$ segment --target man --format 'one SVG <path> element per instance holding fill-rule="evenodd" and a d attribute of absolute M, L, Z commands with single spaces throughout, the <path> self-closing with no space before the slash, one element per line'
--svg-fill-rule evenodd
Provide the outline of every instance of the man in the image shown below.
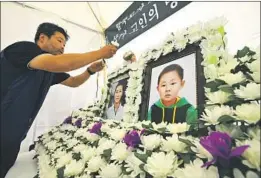
<path fill-rule="evenodd" d="M 29 42 L 18 42 L 11 45 L 1 51 L 1 178 L 3 178 L 14 163 L 20 148 L 20 144 L 25 137 L 43 103 L 50 86 L 57 84 L 62 84 L 71 87 L 77 87 L 84 83 L 91 75 L 103 69 L 103 62 L 94 62 L 104 58 L 110 58 L 116 53 L 117 49 L 114 45 L 107 45 L 99 50 L 80 54 L 63 54 L 65 45 L 69 37 L 64 29 L 52 23 L 42 23 L 38 28 L 35 37 L 35 43 Z M 73 77 L 66 73 L 65 72 L 71 71 L 85 66 L 92 63 L 83 74 Z"/>

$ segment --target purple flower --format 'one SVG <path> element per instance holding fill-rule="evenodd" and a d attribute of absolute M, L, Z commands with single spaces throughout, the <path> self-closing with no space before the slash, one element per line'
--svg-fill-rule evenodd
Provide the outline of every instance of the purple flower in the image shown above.
<path fill-rule="evenodd" d="M 99 122 L 93 125 L 93 127 L 88 131 L 91 133 L 93 133 L 98 134 L 101 130 L 100 131 L 102 124 L 103 123 Z"/>
<path fill-rule="evenodd" d="M 79 129 L 81 127 L 82 123 L 82 118 L 80 118 L 75 122 L 75 127 L 76 125 Z"/>
<path fill-rule="evenodd" d="M 229 165 L 230 158 L 233 157 L 242 155 L 245 150 L 250 146 L 248 145 L 246 145 L 234 148 L 235 149 L 232 149 L 232 145 L 231 138 L 228 134 L 220 132 L 211 132 L 209 136 L 203 137 L 200 138 L 200 144 L 213 156 L 213 160 L 210 161 L 205 163 L 202 167 L 206 167 L 210 165 L 216 163 L 214 162 L 218 162 L 224 167 L 228 167 Z"/>
<path fill-rule="evenodd" d="M 72 124 L 72 117 L 70 116 L 66 118 L 63 122 L 63 124 Z"/>
<path fill-rule="evenodd" d="M 140 133 L 140 135 L 143 135 L 145 132 L 147 130 L 143 128 Z"/>
<path fill-rule="evenodd" d="M 139 145 L 140 144 L 141 144 L 140 136 L 139 135 L 137 131 L 135 130 L 132 131 L 128 133 L 124 136 L 123 140 L 126 144 L 128 147 L 132 147 L 133 148 Z"/>

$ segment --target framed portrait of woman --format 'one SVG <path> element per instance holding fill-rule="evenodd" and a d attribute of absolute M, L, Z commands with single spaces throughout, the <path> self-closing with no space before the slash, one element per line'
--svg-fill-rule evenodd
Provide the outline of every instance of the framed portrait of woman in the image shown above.
<path fill-rule="evenodd" d="M 182 52 L 175 51 L 159 58 L 157 61 L 150 61 L 147 65 L 145 72 L 144 89 L 142 94 L 144 103 L 142 106 L 142 110 L 141 114 L 144 119 L 157 123 L 165 122 L 172 123 L 181 123 L 186 122 L 189 124 L 197 124 L 199 116 L 203 110 L 202 106 L 204 105 L 205 100 L 203 85 L 204 87 L 205 80 L 203 71 L 203 67 L 201 64 L 203 59 L 200 51 L 200 47 L 196 44 L 187 46 Z"/>
<path fill-rule="evenodd" d="M 128 71 L 127 71 L 122 74 L 116 76 L 116 77 L 108 79 L 108 86 L 109 88 L 108 95 L 107 99 L 108 97 L 107 103 L 105 107 L 104 116 L 105 119 L 113 119 L 121 121 L 123 118 L 124 108 L 126 95 L 125 95 L 127 87 L 128 80 L 129 78 Z"/>

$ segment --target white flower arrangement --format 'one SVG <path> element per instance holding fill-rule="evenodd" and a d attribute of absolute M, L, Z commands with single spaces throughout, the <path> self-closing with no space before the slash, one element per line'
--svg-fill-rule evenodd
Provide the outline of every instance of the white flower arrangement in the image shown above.
<path fill-rule="evenodd" d="M 157 124 L 146 121 L 139 121 L 139 106 L 142 102 L 141 92 L 143 87 L 143 75 L 147 62 L 160 59 L 160 56 L 176 51 L 182 51 L 189 44 L 200 42 L 203 59 L 202 63 L 206 80 L 205 95 L 208 99 L 205 104 L 210 105 L 206 107 L 200 119 L 211 134 L 213 129 L 227 134 L 236 141 L 236 146 L 249 145 L 240 158 L 243 164 L 252 169 L 252 172 L 240 173 L 236 169 L 232 169 L 234 175 L 257 175 L 260 171 L 260 135 L 260 128 L 251 129 L 253 125 L 260 121 L 260 48 L 252 51 L 246 47 L 235 56 L 230 55 L 226 49 L 226 39 L 224 25 L 228 22 L 223 18 L 218 18 L 205 23 L 199 22 L 186 29 L 181 30 L 168 36 L 163 45 L 143 53 L 137 62 L 115 69 L 107 78 L 113 78 L 128 71 L 129 75 L 128 87 L 126 91 L 126 103 L 124 107 L 123 122 L 101 119 L 108 97 L 109 89 L 107 85 L 101 90 L 103 94 L 101 100 L 85 108 L 73 112 L 71 117 L 63 124 L 40 136 L 35 148 L 38 156 L 38 174 L 40 178 L 65 177 L 85 178 L 92 177 L 139 177 L 144 178 L 150 175 L 156 177 L 177 177 L 181 178 L 198 177 L 226 177 L 218 168 L 216 163 L 207 169 L 202 167 L 205 162 L 216 158 L 201 142 L 200 138 L 195 138 L 189 125 L 185 123 L 169 124 L 165 123 Z M 241 134 L 240 126 L 249 127 L 248 132 Z M 215 87 L 207 85 L 211 82 L 215 82 Z M 239 121 L 247 124 L 238 125 Z M 231 108 L 230 103 L 235 104 Z M 215 148 L 221 146 L 217 144 Z M 99 129 L 96 127 L 101 124 Z M 229 126 L 233 122 L 233 126 Z"/>

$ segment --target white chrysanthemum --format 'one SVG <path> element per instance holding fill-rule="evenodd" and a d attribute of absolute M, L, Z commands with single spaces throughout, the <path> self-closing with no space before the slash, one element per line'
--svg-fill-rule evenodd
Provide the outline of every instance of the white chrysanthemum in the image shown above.
<path fill-rule="evenodd" d="M 236 74 L 228 73 L 218 78 L 224 81 L 228 84 L 228 85 L 233 86 L 231 85 L 239 83 L 245 80 L 245 78 L 242 72 L 241 71 L 237 73 Z"/>
<path fill-rule="evenodd" d="M 200 40 L 201 39 L 203 34 L 202 33 L 202 29 L 203 31 L 202 26 L 204 25 L 200 22 L 197 22 L 199 23 L 193 25 L 189 27 L 187 31 L 188 31 L 188 33 L 189 43 L 191 44 Z"/>
<path fill-rule="evenodd" d="M 236 119 L 241 120 L 243 120 L 251 124 L 251 123 L 255 123 L 259 121 L 260 119 L 260 103 L 256 102 L 252 102 L 249 104 L 243 104 L 236 107 L 235 113 L 237 117 L 236 118 Z"/>
<path fill-rule="evenodd" d="M 123 129 L 112 129 L 110 133 L 109 132 L 110 137 L 116 141 L 118 141 L 122 140 L 126 133 L 127 132 Z"/>
<path fill-rule="evenodd" d="M 174 48 L 174 42 L 169 43 L 171 42 L 167 43 L 163 46 L 163 55 L 164 55 L 168 54 L 172 52 Z"/>
<path fill-rule="evenodd" d="M 211 81 L 212 80 L 216 80 L 214 79 L 218 78 L 218 74 L 217 67 L 213 64 L 209 64 L 211 65 L 206 65 L 208 66 L 204 67 L 204 72 L 205 78 Z"/>
<path fill-rule="evenodd" d="M 106 124 L 102 124 L 101 131 L 101 132 L 108 133 L 111 131 L 111 128 L 108 123 L 104 123 Z"/>
<path fill-rule="evenodd" d="M 126 167 L 126 171 L 132 173 L 128 176 L 132 177 L 136 177 L 141 174 L 145 174 L 144 173 L 140 168 L 139 166 L 144 163 L 133 154 L 135 153 L 131 153 L 127 158 L 125 162 L 126 164 L 123 166 Z"/>
<path fill-rule="evenodd" d="M 225 115 L 227 115 L 232 116 L 233 114 L 233 109 L 228 106 L 220 105 L 222 106 L 215 106 L 210 108 L 206 108 L 203 114 L 202 113 L 202 118 L 199 119 L 202 120 L 208 123 L 205 123 L 205 125 L 215 125 L 219 123 L 218 119 L 222 116 Z"/>
<path fill-rule="evenodd" d="M 128 113 L 125 112 L 125 109 L 126 105 L 124 108 L 124 114 L 123 118 L 124 122 L 130 123 L 131 121 L 132 123 L 132 115 Z"/>
<path fill-rule="evenodd" d="M 177 134 L 173 134 L 172 137 L 166 137 L 166 141 L 165 139 L 162 139 L 161 150 L 168 152 L 173 151 L 181 153 L 185 153 L 188 152 L 186 148 L 187 146 L 186 144 L 180 141 L 179 142 L 178 136 Z"/>
<path fill-rule="evenodd" d="M 123 161 L 125 161 L 130 154 L 131 152 L 127 147 L 125 143 L 121 143 L 121 142 L 117 144 L 112 151 L 111 155 L 111 159 L 114 160 L 115 160 L 121 163 Z"/>
<path fill-rule="evenodd" d="M 71 162 L 72 158 L 72 157 L 71 153 L 68 153 L 64 155 L 57 160 L 57 163 L 55 167 L 58 168 L 63 167 L 65 165 L 69 164 Z"/>
<path fill-rule="evenodd" d="M 136 81 L 138 80 L 133 79 L 129 79 L 128 83 L 128 87 L 133 88 L 133 89 L 137 88 L 140 83 L 138 82 Z"/>
<path fill-rule="evenodd" d="M 223 75 L 231 72 L 232 69 L 236 69 L 235 68 L 239 63 L 236 58 L 233 58 L 226 61 L 227 60 L 220 60 L 220 68 L 219 66 L 218 71 L 219 75 Z"/>
<path fill-rule="evenodd" d="M 141 137 L 141 141 L 143 145 L 146 150 L 151 150 L 151 151 L 156 148 L 161 144 L 161 140 L 162 136 L 157 134 L 151 134 L 153 135 L 143 136 Z"/>
<path fill-rule="evenodd" d="M 49 150 L 53 150 L 57 148 L 58 144 L 56 141 L 51 141 L 47 143 L 46 146 L 46 148 L 47 146 Z"/>
<path fill-rule="evenodd" d="M 236 168 L 234 168 L 233 171 L 233 176 L 236 178 L 260 178 L 259 175 L 252 171 L 247 171 L 246 176 L 244 176 L 240 170 Z"/>
<path fill-rule="evenodd" d="M 191 164 L 185 164 L 185 167 L 183 168 L 179 168 L 175 171 L 174 176 L 180 178 L 219 178 L 219 175 L 217 167 L 212 166 L 207 169 L 206 168 L 202 168 L 203 162 L 203 161 L 197 158 L 192 162 L 189 163 Z"/>
<path fill-rule="evenodd" d="M 87 140 L 91 142 L 92 143 L 98 140 L 99 140 L 100 136 L 94 133 L 91 133 L 87 131 L 83 136 L 87 138 Z"/>
<path fill-rule="evenodd" d="M 113 149 L 116 143 L 114 142 L 116 141 L 111 140 L 107 140 L 105 141 L 101 144 L 98 146 L 96 152 L 97 150 L 97 154 L 103 154 L 103 151 L 109 149 Z"/>
<path fill-rule="evenodd" d="M 221 46 L 222 46 L 224 41 L 223 42 L 223 38 L 221 34 L 220 33 L 216 33 L 212 35 L 210 35 L 206 37 L 208 39 L 206 39 L 208 43 L 208 46 L 213 49 L 213 47 L 215 47 L 214 49 L 216 49 Z"/>
<path fill-rule="evenodd" d="M 260 72 L 255 72 L 251 74 L 250 74 L 254 81 L 258 83 L 260 83 Z"/>
<path fill-rule="evenodd" d="M 196 147 L 191 147 L 191 150 L 196 153 L 196 155 L 200 158 L 208 158 L 206 159 L 211 160 L 213 158 L 211 154 L 201 145 L 198 138 L 195 138 L 192 142 L 195 146 Z"/>
<path fill-rule="evenodd" d="M 158 124 L 157 124 L 153 122 L 152 125 L 154 130 L 156 130 L 160 132 L 160 130 L 158 129 L 166 128 L 168 124 L 166 123 L 168 122 L 162 122 Z"/>
<path fill-rule="evenodd" d="M 215 92 L 206 93 L 206 95 L 209 100 L 208 102 L 207 100 L 207 104 L 223 104 L 229 101 L 229 96 L 232 94 L 224 92 L 220 90 Z"/>
<path fill-rule="evenodd" d="M 109 164 L 102 168 L 101 167 L 101 171 L 99 171 L 99 175 L 103 178 L 119 178 L 122 172 L 121 167 L 122 166 L 113 163 L 111 164 Z"/>
<path fill-rule="evenodd" d="M 259 99 L 260 97 L 260 84 L 252 83 L 250 83 L 245 86 L 247 87 L 242 86 L 241 85 L 239 89 L 235 89 L 234 91 L 237 97 L 238 96 L 240 98 L 253 100 L 254 99 Z"/>
<path fill-rule="evenodd" d="M 188 37 L 184 36 L 187 34 L 187 30 L 180 30 L 182 31 L 177 31 L 174 36 L 175 43 L 174 41 L 175 48 L 179 50 L 180 51 L 184 49 L 185 49 L 185 48 L 187 45 L 188 41 Z"/>
<path fill-rule="evenodd" d="M 56 140 L 60 140 L 59 139 L 64 137 L 65 134 L 60 132 L 57 132 L 53 135 Z"/>
<path fill-rule="evenodd" d="M 48 159 L 46 155 L 39 155 L 38 160 L 38 164 L 39 176 L 42 178 L 55 178 L 57 177 L 57 173 L 56 169 L 54 169 L 47 164 L 49 160 Z"/>
<path fill-rule="evenodd" d="M 96 172 L 101 168 L 103 168 L 106 164 L 105 160 L 100 157 L 102 156 L 97 156 L 93 157 L 89 160 L 88 165 L 88 166 L 87 170 L 91 172 Z"/>
<path fill-rule="evenodd" d="M 76 139 L 74 138 L 73 138 L 69 140 L 66 140 L 67 146 L 69 148 L 73 147 L 80 142 Z"/>
<path fill-rule="evenodd" d="M 89 146 L 82 144 L 80 144 L 76 146 L 72 149 L 76 152 L 80 152 L 87 149 L 88 147 Z"/>
<path fill-rule="evenodd" d="M 55 158 L 59 158 L 65 155 L 66 155 L 66 151 L 58 150 L 56 150 L 55 154 L 52 156 Z"/>
<path fill-rule="evenodd" d="M 60 129 L 62 131 L 76 131 L 78 128 L 77 127 L 70 124 L 65 124 L 61 126 Z"/>
<path fill-rule="evenodd" d="M 246 159 L 241 162 L 251 168 L 258 169 L 256 170 L 260 171 L 260 141 L 255 139 L 250 140 L 238 141 L 237 142 L 237 146 L 248 145 L 250 146 L 243 152 L 242 156 L 244 158 Z"/>
<path fill-rule="evenodd" d="M 224 27 L 228 22 L 228 20 L 224 17 L 226 16 L 219 16 L 221 17 L 216 17 L 206 22 L 204 26 L 206 27 L 204 28 L 215 29 L 215 30 L 221 27 Z"/>
<path fill-rule="evenodd" d="M 84 162 L 80 161 L 73 160 L 69 163 L 71 164 L 66 165 L 64 172 L 64 175 L 68 177 L 80 174 L 83 170 L 85 166 Z"/>
<path fill-rule="evenodd" d="M 203 45 L 202 47 L 202 52 L 204 60 L 204 61 L 201 63 L 205 66 L 213 64 L 213 65 L 217 65 L 219 61 L 219 58 L 222 54 L 223 53 L 219 50 L 215 49 L 205 48 Z"/>
<path fill-rule="evenodd" d="M 140 105 L 141 101 L 142 103 L 141 96 L 139 93 L 136 97 L 135 103 L 136 105 Z"/>
<path fill-rule="evenodd" d="M 90 147 L 88 147 L 88 148 L 84 150 L 81 152 L 82 158 L 85 162 L 89 161 L 92 157 L 96 156 L 96 148 Z"/>
<path fill-rule="evenodd" d="M 247 64 L 247 66 L 252 72 L 259 72 L 260 74 L 260 60 L 256 60 L 252 62 L 253 63 Z"/>
<path fill-rule="evenodd" d="M 173 124 L 168 124 L 167 126 L 167 130 L 172 133 L 174 134 L 179 133 L 183 133 L 189 130 L 190 127 L 191 126 L 186 123 L 175 123 Z"/>
<path fill-rule="evenodd" d="M 248 135 L 251 137 L 249 138 L 255 139 L 259 141 L 260 141 L 260 127 L 257 126 L 253 128 L 252 127 L 248 129 Z"/>
<path fill-rule="evenodd" d="M 177 156 L 172 152 L 166 154 L 163 152 L 153 152 L 150 158 L 148 156 L 147 163 L 144 167 L 145 170 L 153 176 L 156 177 L 165 177 L 169 176 L 177 169 L 179 165 Z"/>

